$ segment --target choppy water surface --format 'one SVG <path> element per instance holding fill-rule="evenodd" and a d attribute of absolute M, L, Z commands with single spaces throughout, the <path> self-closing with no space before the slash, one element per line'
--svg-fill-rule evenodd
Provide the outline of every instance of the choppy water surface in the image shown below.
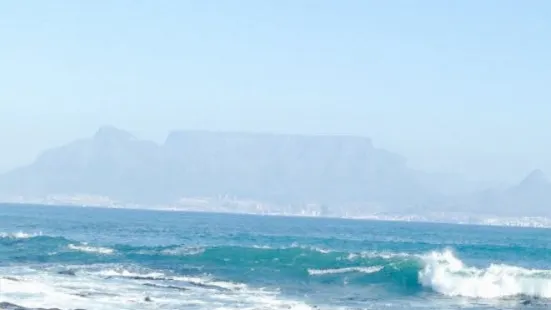
<path fill-rule="evenodd" d="M 0 205 L 0 302 L 8 302 L 29 308 L 94 309 L 362 309 L 543 309 L 551 307 L 551 230 L 338 220 L 122 210 Z"/>

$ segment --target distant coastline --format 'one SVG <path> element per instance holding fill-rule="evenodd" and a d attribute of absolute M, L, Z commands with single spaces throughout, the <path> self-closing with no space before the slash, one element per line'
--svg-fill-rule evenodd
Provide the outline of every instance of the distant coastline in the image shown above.
<path fill-rule="evenodd" d="M 547 229 L 551 228 L 551 218 L 542 216 L 527 216 L 521 217 L 490 215 L 480 215 L 463 213 L 430 212 L 425 214 L 387 213 L 384 212 L 352 216 L 344 215 L 324 215 L 316 213 L 300 212 L 279 212 L 275 211 L 257 212 L 242 210 L 217 209 L 213 207 L 204 209 L 191 206 L 179 205 L 180 206 L 168 205 L 150 205 L 115 203 L 108 204 L 92 203 L 76 203 L 77 199 L 74 201 L 43 201 L 35 200 L 0 201 L 0 205 L 23 207 L 29 206 L 48 207 L 91 208 L 106 209 L 131 210 L 138 210 L 164 212 L 179 212 L 236 215 L 264 216 L 287 217 L 296 217 L 319 218 L 368 221 L 425 223 L 479 226 L 517 227 L 520 228 L 538 228 Z"/>

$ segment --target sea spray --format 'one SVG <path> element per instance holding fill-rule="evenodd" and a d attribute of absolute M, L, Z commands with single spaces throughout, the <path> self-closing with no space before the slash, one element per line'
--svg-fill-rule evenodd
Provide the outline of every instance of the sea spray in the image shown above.
<path fill-rule="evenodd" d="M 147 310 L 264 309 L 268 310 L 295 309 L 345 310 L 358 309 L 517 309 L 521 306 L 527 309 L 546 309 L 551 299 L 549 292 L 551 273 L 551 231 L 538 230 L 379 222 L 236 216 L 72 208 L 36 208 L 10 209 L 11 218 L 4 216 L 0 207 L 0 254 L 0 280 L 3 286 L 0 300 L 30 308 Z"/>
<path fill-rule="evenodd" d="M 425 265 L 419 273 L 419 280 L 422 285 L 447 296 L 458 296 L 490 299 L 494 298 L 517 297 L 551 298 L 551 270 L 543 270 L 529 269 L 501 264 L 491 264 L 485 268 L 478 268 L 466 266 L 461 260 L 457 258 L 450 249 L 440 252 L 435 251 L 422 257 Z"/>

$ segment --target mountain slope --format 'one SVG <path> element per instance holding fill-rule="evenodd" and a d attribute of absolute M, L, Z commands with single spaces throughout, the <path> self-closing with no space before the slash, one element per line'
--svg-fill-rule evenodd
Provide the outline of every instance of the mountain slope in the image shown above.
<path fill-rule="evenodd" d="M 541 170 L 537 169 L 530 173 L 520 182 L 516 185 L 501 190 L 497 189 L 489 189 L 464 197 L 459 197 L 457 201 L 450 203 L 464 210 L 476 214 L 486 214 L 516 216 L 551 216 L 551 184 Z"/>
<path fill-rule="evenodd" d="M 147 195 L 140 190 L 148 188 L 151 179 L 156 177 L 156 168 L 161 159 L 160 149 L 154 143 L 137 139 L 125 132 L 114 128 L 106 127 L 100 129 L 93 138 L 79 140 L 58 148 L 47 150 L 38 157 L 34 163 L 29 166 L 13 170 L 0 178 L 0 185 L 4 194 L 38 197 L 50 194 L 88 194 L 113 196 L 120 199 L 136 198 L 143 201 Z"/>
<path fill-rule="evenodd" d="M 416 173 L 407 167 L 405 159 L 393 153 L 374 147 L 369 139 L 349 136 L 312 136 L 194 131 L 173 131 L 162 145 L 138 139 L 126 132 L 110 127 L 103 127 L 91 138 L 83 139 L 45 152 L 32 164 L 0 176 L 0 190 L 5 196 L 18 195 L 37 197 L 49 194 L 84 194 L 105 195 L 119 200 L 149 203 L 162 203 L 174 201 L 182 197 L 208 197 L 227 196 L 282 203 L 305 203 L 310 202 L 338 204 L 355 203 L 371 203 L 398 209 L 425 199 L 427 194 L 416 178 Z"/>

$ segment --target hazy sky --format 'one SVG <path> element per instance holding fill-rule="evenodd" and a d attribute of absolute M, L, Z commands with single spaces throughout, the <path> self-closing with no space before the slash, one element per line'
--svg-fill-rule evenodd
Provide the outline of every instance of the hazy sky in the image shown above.
<path fill-rule="evenodd" d="M 373 138 L 375 144 L 405 155 L 416 168 L 463 173 L 472 178 L 515 180 L 537 166 L 551 173 L 551 2 L 547 1 L 318 1 L 122 1 L 37 1 L 0 1 L 0 171 L 29 162 L 43 149 L 92 134 L 100 125 L 111 124 L 149 138 L 162 139 L 170 129 L 206 129 L 366 135 Z"/>

